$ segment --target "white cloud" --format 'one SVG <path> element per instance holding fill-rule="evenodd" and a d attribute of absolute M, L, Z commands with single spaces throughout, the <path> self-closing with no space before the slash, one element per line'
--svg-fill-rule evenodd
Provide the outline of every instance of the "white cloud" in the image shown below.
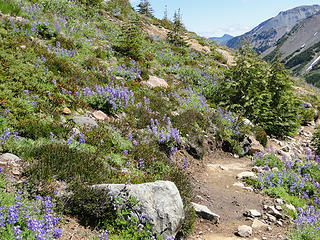
<path fill-rule="evenodd" d="M 216 36 L 218 37 L 223 35 L 224 34 L 229 34 L 233 36 L 237 36 L 242 34 L 251 30 L 252 28 L 251 26 L 247 26 L 238 24 L 233 24 L 235 25 L 230 25 L 225 27 L 221 27 L 211 30 L 213 31 L 209 31 L 197 32 L 201 35 L 207 37 L 211 37 Z"/>

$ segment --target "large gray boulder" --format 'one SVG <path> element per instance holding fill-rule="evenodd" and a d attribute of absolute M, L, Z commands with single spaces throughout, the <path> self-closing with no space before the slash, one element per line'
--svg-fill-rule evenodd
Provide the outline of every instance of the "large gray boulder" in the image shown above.
<path fill-rule="evenodd" d="M 174 183 L 169 181 L 156 181 L 156 182 L 140 184 L 127 185 L 123 184 L 106 184 L 94 185 L 93 188 L 99 189 L 103 189 L 116 195 L 124 202 L 126 202 L 130 196 L 137 200 L 138 204 L 133 207 L 132 215 L 139 219 L 142 214 L 146 214 L 147 218 L 151 225 L 153 233 L 160 233 L 164 240 L 175 235 L 179 230 L 184 219 L 184 209 L 182 200 L 178 190 Z"/>

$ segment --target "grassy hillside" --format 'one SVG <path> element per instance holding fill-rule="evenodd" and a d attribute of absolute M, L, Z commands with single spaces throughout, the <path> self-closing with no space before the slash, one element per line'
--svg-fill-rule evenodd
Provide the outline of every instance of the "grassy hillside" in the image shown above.
<path fill-rule="evenodd" d="M 268 65 L 249 49 L 244 49 L 236 54 L 234 66 L 226 66 L 227 61 L 216 44 L 187 31 L 182 26 L 178 28 L 176 21 L 162 20 L 136 13 L 126 0 L 103 1 L 93 0 L 72 1 L 68 0 L 0 0 L 0 153 L 10 152 L 22 158 L 24 167 L 16 187 L 26 192 L 25 197 L 32 199 L 37 195 L 50 196 L 55 200 L 55 212 L 78 218 L 84 225 L 100 231 L 109 230 L 108 236 L 113 239 L 150 239 L 152 234 L 148 224 L 144 222 L 143 230 L 139 229 L 140 220 L 129 218 L 128 210 L 119 213 L 114 210 L 112 197 L 105 193 L 93 191 L 90 185 L 102 183 L 121 183 L 134 184 L 162 180 L 174 181 L 179 190 L 184 203 L 186 218 L 177 237 L 186 236 L 192 232 L 195 216 L 190 204 L 192 189 L 185 171 L 192 159 L 202 160 L 207 137 L 211 139 L 224 149 L 243 156 L 246 152 L 242 142 L 245 134 L 255 135 L 262 143 L 266 141 L 266 133 L 281 137 L 288 135 L 294 135 L 306 116 L 305 110 L 300 106 L 303 99 L 296 97 L 291 88 L 292 80 L 281 64 Z M 151 87 L 148 81 L 155 78 L 162 79 L 167 87 Z M 62 191 L 69 197 L 59 197 L 57 193 L 62 185 L 67 187 Z M 254 123 L 254 127 L 247 126 L 242 119 L 246 117 Z M 20 224 L 23 235 L 31 229 L 25 224 Z M 78 116 L 87 122 L 86 126 L 75 120 Z M 12 229 L 13 225 L 8 224 L 3 227 L 13 234 Z M 5 231 L 1 231 L 0 236 L 4 238 Z M 104 231 L 101 239 L 107 239 Z M 183 157 L 176 152 L 183 151 Z M 102 204 L 108 199 L 109 204 Z"/>

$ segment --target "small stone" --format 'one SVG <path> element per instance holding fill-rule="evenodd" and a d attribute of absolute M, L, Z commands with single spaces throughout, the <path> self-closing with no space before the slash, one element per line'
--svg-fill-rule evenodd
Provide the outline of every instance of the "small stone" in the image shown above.
<path fill-rule="evenodd" d="M 279 198 L 275 200 L 275 204 L 277 205 L 281 205 L 285 203 L 284 202 L 282 199 Z"/>
<path fill-rule="evenodd" d="M 172 111 L 171 114 L 172 116 L 176 116 L 175 117 L 180 115 L 178 112 L 174 111 Z"/>
<path fill-rule="evenodd" d="M 60 116 L 60 119 L 61 123 L 66 123 L 67 121 L 65 117 L 64 116 Z"/>
<path fill-rule="evenodd" d="M 239 173 L 236 177 L 237 179 L 252 178 L 256 178 L 256 177 L 255 173 L 247 171 L 245 172 Z"/>
<path fill-rule="evenodd" d="M 20 48 L 22 49 L 26 49 L 26 46 L 25 45 L 21 45 Z"/>
<path fill-rule="evenodd" d="M 249 187 L 243 187 L 242 189 L 252 192 L 254 191 L 253 188 Z"/>
<path fill-rule="evenodd" d="M 286 146 L 282 148 L 282 151 L 287 152 L 289 152 L 291 150 L 289 146 Z"/>
<path fill-rule="evenodd" d="M 214 223 L 215 224 L 219 222 L 220 216 L 214 213 L 205 206 L 203 205 L 192 202 L 191 203 L 195 210 L 197 214 L 203 218 L 208 220 Z"/>
<path fill-rule="evenodd" d="M 283 210 L 281 206 L 279 205 L 278 204 L 275 208 L 279 211 L 282 211 Z"/>
<path fill-rule="evenodd" d="M 260 229 L 262 228 L 267 229 L 268 225 L 257 219 L 254 219 L 253 221 L 252 228 L 255 229 Z"/>
<path fill-rule="evenodd" d="M 283 226 L 283 223 L 281 221 L 277 221 L 277 223 L 279 226 Z"/>
<path fill-rule="evenodd" d="M 288 208 L 288 209 L 293 211 L 296 212 L 296 208 L 291 204 L 286 204 L 285 207 Z"/>
<path fill-rule="evenodd" d="M 13 175 L 14 175 L 18 176 L 22 173 L 18 170 L 15 169 L 11 171 Z"/>
<path fill-rule="evenodd" d="M 72 134 L 75 135 L 79 135 L 81 133 L 79 129 L 74 127 L 73 129 L 72 127 Z"/>
<path fill-rule="evenodd" d="M 107 120 L 108 118 L 108 116 L 103 112 L 99 110 L 99 111 L 92 112 L 94 113 L 92 114 L 94 118 L 96 118 L 98 120 Z"/>
<path fill-rule="evenodd" d="M 258 211 L 254 209 L 252 209 L 247 211 L 244 213 L 244 216 L 253 217 L 253 218 L 260 217 L 263 215 Z"/>
<path fill-rule="evenodd" d="M 272 228 L 269 226 L 267 229 L 267 231 L 272 231 Z"/>
<path fill-rule="evenodd" d="M 72 112 L 69 108 L 65 107 L 62 112 L 63 112 L 63 114 L 67 115 L 71 115 L 72 113 Z"/>
<path fill-rule="evenodd" d="M 121 81 L 125 79 L 122 77 L 117 76 L 115 78 L 117 81 Z"/>
<path fill-rule="evenodd" d="M 141 84 L 146 85 L 152 88 L 158 87 L 162 87 L 167 88 L 169 87 L 168 83 L 163 79 L 155 76 L 149 76 L 149 80 L 147 81 L 142 81 Z"/>
<path fill-rule="evenodd" d="M 226 170 L 226 167 L 225 167 L 221 165 L 218 167 L 222 170 Z"/>
<path fill-rule="evenodd" d="M 273 172 L 278 172 L 280 170 L 276 167 L 275 167 L 273 168 L 272 169 Z"/>
<path fill-rule="evenodd" d="M 276 217 L 277 218 L 282 218 L 282 214 L 273 206 L 268 206 L 266 210 L 268 213 Z"/>
<path fill-rule="evenodd" d="M 238 232 L 239 236 L 244 237 L 250 237 L 252 234 L 252 229 L 251 227 L 246 225 L 243 225 L 238 227 Z"/>
<path fill-rule="evenodd" d="M 268 213 L 266 213 L 266 215 L 267 219 L 271 222 L 276 222 L 277 221 L 276 217 Z"/>
<path fill-rule="evenodd" d="M 237 182 L 232 185 L 236 187 L 241 187 L 242 188 L 246 186 L 241 182 Z"/>
<path fill-rule="evenodd" d="M 259 167 L 258 166 L 254 166 L 252 169 L 252 172 L 257 173 L 261 172 L 260 171 Z"/>

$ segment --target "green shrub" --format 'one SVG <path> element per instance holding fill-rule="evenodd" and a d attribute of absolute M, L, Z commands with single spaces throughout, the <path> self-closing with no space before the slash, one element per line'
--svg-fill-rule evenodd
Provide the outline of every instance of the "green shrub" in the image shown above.
<path fill-rule="evenodd" d="M 194 210 L 191 206 L 191 200 L 193 195 L 192 188 L 189 181 L 187 176 L 183 173 L 181 169 L 177 168 L 176 168 L 171 171 L 171 172 L 169 176 L 169 180 L 173 181 L 176 185 L 182 198 L 186 217 L 182 225 L 182 227 L 178 236 L 183 237 L 181 236 L 186 237 L 192 233 L 194 229 L 196 218 Z"/>
<path fill-rule="evenodd" d="M 300 120 L 302 125 L 306 126 L 306 125 L 315 119 L 315 111 L 312 107 L 312 109 L 308 109 L 304 108 L 301 111 L 300 116 Z"/>
<path fill-rule="evenodd" d="M 312 143 L 312 144 L 314 147 L 317 154 L 318 155 L 320 155 L 320 126 L 316 126 L 315 131 L 313 134 Z"/>
<path fill-rule="evenodd" d="M 299 126 L 299 121 L 297 117 L 299 112 L 300 103 L 293 93 L 291 80 L 288 73 L 279 61 L 275 61 L 271 66 L 259 58 L 253 50 L 246 47 L 240 49 L 235 66 L 231 66 L 226 76 L 226 80 L 221 81 L 218 85 L 215 99 L 217 104 L 226 107 L 232 111 L 241 113 L 247 118 L 264 128 L 267 133 L 281 137 L 287 135 L 291 135 L 295 134 Z"/>
<path fill-rule="evenodd" d="M 17 3 L 15 1 L 11 0 L 0 0 L 0 11 L 4 14 L 17 15 L 17 16 L 21 14 L 21 9 Z"/>
<path fill-rule="evenodd" d="M 33 182 L 38 183 L 47 184 L 54 180 L 58 180 L 71 182 L 75 180 L 80 180 L 91 184 L 104 182 L 102 181 L 107 178 L 108 172 L 105 168 L 104 164 L 97 153 L 88 153 L 79 151 L 65 144 L 55 143 L 51 143 L 42 145 L 33 149 L 32 154 L 34 161 L 28 169 L 26 169 L 26 174 Z"/>
<path fill-rule="evenodd" d="M 259 141 L 262 146 L 266 147 L 268 142 L 267 135 L 265 131 L 262 127 L 258 126 L 255 126 L 253 130 L 255 134 L 255 138 Z"/>

